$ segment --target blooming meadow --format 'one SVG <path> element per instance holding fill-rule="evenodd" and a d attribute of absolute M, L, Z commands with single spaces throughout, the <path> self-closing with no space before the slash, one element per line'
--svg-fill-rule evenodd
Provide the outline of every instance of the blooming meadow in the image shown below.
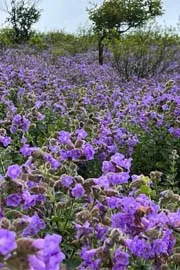
<path fill-rule="evenodd" d="M 96 60 L 96 53 L 91 52 L 72 56 L 55 57 L 48 51 L 38 52 L 25 48 L 23 49 L 8 49 L 0 52 L 0 256 L 0 269 L 17 270 L 47 270 L 74 269 L 103 270 L 180 269 L 180 213 L 179 208 L 180 202 L 179 187 L 180 173 L 179 169 L 180 129 L 180 78 L 179 67 L 177 63 L 163 74 L 156 74 L 150 79 L 132 79 L 128 81 L 121 80 L 109 62 L 100 67 Z"/>

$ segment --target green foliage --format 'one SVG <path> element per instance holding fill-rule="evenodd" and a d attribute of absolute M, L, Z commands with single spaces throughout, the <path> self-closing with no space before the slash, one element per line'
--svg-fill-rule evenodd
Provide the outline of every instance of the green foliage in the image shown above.
<path fill-rule="evenodd" d="M 165 186 L 170 189 L 174 191 L 175 192 L 179 193 L 179 177 L 178 172 L 179 162 L 180 164 L 179 156 L 177 152 L 177 150 L 173 150 L 169 157 L 169 167 L 166 174 L 166 177 L 164 185 Z"/>
<path fill-rule="evenodd" d="M 34 32 L 31 36 L 28 41 L 28 44 L 31 46 L 33 46 L 38 49 L 42 50 L 47 48 L 47 44 L 45 42 L 44 36 L 43 34 Z"/>
<path fill-rule="evenodd" d="M 80 28 L 76 34 L 70 34 L 62 31 L 43 33 L 41 32 L 31 31 L 31 34 L 28 40 L 24 41 L 26 42 L 28 48 L 34 47 L 32 48 L 39 50 L 44 50 L 49 49 L 54 57 L 63 56 L 68 54 L 73 55 L 77 53 L 81 53 L 86 52 L 89 50 L 96 49 L 97 45 L 96 44 L 96 36 L 92 33 L 91 29 Z M 0 47 L 3 48 L 12 47 L 17 47 L 18 45 L 16 42 L 16 33 L 13 28 L 2 28 L 0 31 Z"/>
<path fill-rule="evenodd" d="M 113 66 L 118 72 L 121 78 L 124 77 L 126 80 L 136 76 L 139 78 L 144 78 L 151 77 L 158 72 L 163 72 L 167 70 L 171 65 L 172 61 L 176 62 L 178 60 L 179 42 L 180 41 L 178 35 L 170 29 L 161 30 L 157 26 L 153 28 L 149 27 L 136 31 L 125 36 L 121 36 L 119 39 L 113 40 L 115 41 L 108 44 L 113 53 Z"/>
<path fill-rule="evenodd" d="M 11 0 L 10 8 L 8 11 L 8 16 L 7 21 L 11 24 L 13 29 L 15 33 L 15 40 L 18 44 L 19 43 L 29 40 L 30 37 L 32 33 L 32 25 L 38 21 L 40 17 L 41 13 L 39 9 L 36 7 L 36 3 L 35 1 L 29 2 L 31 1 L 19 0 Z"/>
<path fill-rule="evenodd" d="M 174 185 L 167 185 L 167 179 L 166 175 L 172 175 L 172 169 L 168 167 L 170 163 L 169 158 L 171 154 L 173 149 L 177 149 L 179 155 L 180 143 L 178 138 L 171 136 L 167 130 L 162 128 L 161 129 L 153 128 L 150 133 L 143 131 L 138 131 L 139 142 L 135 147 L 133 155 L 132 172 L 138 174 L 142 173 L 146 175 L 155 169 L 163 172 L 162 185 L 166 185 L 168 188 Z M 174 175 L 174 181 L 171 176 L 171 184 L 176 183 L 176 187 L 179 186 L 179 182 L 176 182 L 179 178 L 180 174 L 180 159 L 176 159 L 176 175 Z M 171 166 L 172 168 L 172 163 Z"/>
<path fill-rule="evenodd" d="M 125 32 L 131 28 L 143 25 L 146 21 L 155 17 L 163 14 L 162 9 L 162 5 L 160 0 L 153 0 L 149 1 L 141 0 L 130 0 L 132 1 L 126 0 L 127 1 L 121 0 L 111 0 L 107 1 L 105 0 L 101 6 L 99 7 L 96 6 L 89 10 L 89 18 L 93 21 L 94 25 L 94 30 L 99 33 L 107 34 L 109 31 L 116 30 L 120 34 Z"/>
<path fill-rule="evenodd" d="M 1 29 L 0 30 L 0 47 L 2 48 L 6 47 L 10 47 L 14 45 L 14 43 L 15 33 L 13 29 L 7 28 L 3 28 Z"/>
<path fill-rule="evenodd" d="M 93 160 L 87 161 L 82 162 L 78 164 L 78 174 L 82 176 L 84 178 L 93 178 L 100 177 L 102 174 L 102 169 L 101 171 L 102 165 L 102 163 L 98 157 L 95 157 Z"/>
<path fill-rule="evenodd" d="M 144 25 L 147 21 L 163 14 L 161 0 L 152 0 L 148 1 L 144 0 L 104 0 L 102 5 L 98 7 L 96 4 L 93 8 L 88 9 L 90 21 L 92 19 L 94 32 L 98 35 L 99 59 L 99 64 L 103 65 L 103 58 L 104 60 L 103 53 L 104 47 L 103 40 L 106 38 L 112 38 L 126 32 L 131 29 L 139 27 Z"/>
<path fill-rule="evenodd" d="M 60 45 L 64 43 L 72 43 L 74 40 L 74 35 L 66 33 L 62 31 L 56 31 L 52 32 L 49 32 L 44 36 L 45 40 L 49 45 L 53 45 L 56 46 Z"/>
<path fill-rule="evenodd" d="M 44 35 L 45 42 L 50 48 L 51 46 L 52 53 L 55 57 L 67 54 L 69 54 L 73 55 L 77 53 L 82 53 L 87 51 L 90 49 L 94 49 L 96 46 L 96 40 L 95 36 L 92 32 L 91 29 L 86 29 L 82 28 L 78 30 L 77 34 L 69 34 L 62 31 L 52 32 L 50 32 Z"/>

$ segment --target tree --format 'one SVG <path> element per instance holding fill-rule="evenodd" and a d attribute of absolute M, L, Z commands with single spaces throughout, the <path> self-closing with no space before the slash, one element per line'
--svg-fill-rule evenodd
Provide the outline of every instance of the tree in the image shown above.
<path fill-rule="evenodd" d="M 35 1 L 21 0 L 11 0 L 9 8 L 6 1 L 6 11 L 8 12 L 8 16 L 7 21 L 11 24 L 15 34 L 15 41 L 19 43 L 19 42 L 23 42 L 28 40 L 30 37 L 32 33 L 32 25 L 38 21 L 40 17 L 42 11 L 37 8 L 37 2 Z"/>
<path fill-rule="evenodd" d="M 98 36 L 99 60 L 99 64 L 103 64 L 104 39 L 108 37 L 112 37 L 115 35 L 120 35 L 126 32 L 132 28 L 140 27 L 141 26 L 150 19 L 152 19 L 163 14 L 162 5 L 161 0 L 104 0 L 101 6 L 94 5 L 92 8 L 88 9 L 90 19 L 93 23 L 93 27 L 94 31 Z"/>

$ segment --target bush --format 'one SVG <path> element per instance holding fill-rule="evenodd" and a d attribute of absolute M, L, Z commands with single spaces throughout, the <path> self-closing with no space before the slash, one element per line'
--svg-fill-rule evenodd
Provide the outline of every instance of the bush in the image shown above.
<path fill-rule="evenodd" d="M 44 36 L 43 34 L 34 32 L 30 38 L 28 42 L 29 45 L 32 46 L 33 46 L 38 49 L 45 49 L 47 48 L 47 44 L 45 43 Z"/>
<path fill-rule="evenodd" d="M 52 47 L 52 52 L 54 56 L 59 56 L 67 54 L 67 53 L 73 55 L 77 53 L 87 52 L 90 49 L 95 49 L 96 47 L 96 42 L 95 37 L 92 33 L 91 30 L 86 30 L 82 28 L 78 30 L 77 34 L 74 35 L 66 33 L 62 31 L 52 32 L 47 33 L 44 37 L 45 38 L 45 42 L 48 46 Z"/>
<path fill-rule="evenodd" d="M 173 183 L 173 179 L 171 179 L 171 184 L 166 183 L 166 175 L 171 171 L 170 164 L 170 160 L 171 154 L 173 150 L 177 150 L 180 156 L 180 142 L 179 138 L 174 137 L 164 128 L 159 129 L 155 128 L 152 128 L 150 133 L 143 131 L 139 132 L 139 143 L 135 146 L 134 150 L 133 157 L 132 171 L 137 174 L 144 173 L 142 174 L 148 175 L 151 171 L 156 170 L 163 172 L 163 178 L 162 176 L 163 181 L 162 185 L 168 186 L 169 188 L 173 189 L 175 188 L 174 192 L 177 192 L 177 187 L 180 188 L 180 182 L 176 183 L 176 189 Z M 177 167 L 177 174 L 174 180 L 178 180 L 180 175 L 180 159 L 177 159 L 176 163 Z"/>
<path fill-rule="evenodd" d="M 15 34 L 13 29 L 9 28 L 4 28 L 0 29 L 0 47 L 2 48 L 12 46 L 15 44 L 14 41 Z"/>
<path fill-rule="evenodd" d="M 74 39 L 74 35 L 65 33 L 66 32 L 60 31 L 56 31 L 54 32 L 48 32 L 44 37 L 47 44 L 55 46 L 60 45 L 63 43 L 71 43 L 73 42 L 75 38 Z"/>
<path fill-rule="evenodd" d="M 159 29 L 151 29 L 146 30 L 143 29 L 125 36 L 121 36 L 120 38 L 115 40 L 111 46 L 113 54 L 113 65 L 121 77 L 129 80 L 131 77 L 135 76 L 139 78 L 144 78 L 151 77 L 157 73 L 161 73 L 167 70 L 171 71 L 172 61 L 176 62 L 178 58 L 179 42 L 179 38 L 177 34 L 170 30 L 163 31 Z"/>

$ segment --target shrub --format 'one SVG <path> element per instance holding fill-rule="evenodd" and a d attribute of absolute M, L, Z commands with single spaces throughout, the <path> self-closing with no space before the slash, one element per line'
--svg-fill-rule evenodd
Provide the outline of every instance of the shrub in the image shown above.
<path fill-rule="evenodd" d="M 45 49 L 47 48 L 47 44 L 45 43 L 44 36 L 43 34 L 34 32 L 30 38 L 28 42 L 29 45 L 32 46 L 33 46 L 38 49 Z"/>
<path fill-rule="evenodd" d="M 2 48 L 12 46 L 14 45 L 14 40 L 15 34 L 13 29 L 9 28 L 4 28 L 0 29 L 0 47 Z"/>
<path fill-rule="evenodd" d="M 158 29 L 153 29 L 148 29 L 143 30 L 143 29 L 125 36 L 123 36 L 115 40 L 111 46 L 113 54 L 113 65 L 116 70 L 120 76 L 124 78 L 129 80 L 131 77 L 135 76 L 139 78 L 144 78 L 151 77 L 157 73 L 161 73 L 167 70 L 171 71 L 172 61 L 176 62 L 178 58 L 179 44 L 179 38 L 176 34 L 171 31 L 167 30 L 163 32 Z"/>
<path fill-rule="evenodd" d="M 140 142 L 135 146 L 133 156 L 132 171 L 138 174 L 142 173 L 147 175 L 154 170 L 158 170 L 163 172 L 163 185 L 167 186 L 166 179 L 166 174 L 169 174 L 170 168 L 169 163 L 170 163 L 169 159 L 173 150 L 176 149 L 180 155 L 179 148 L 180 150 L 180 143 L 179 139 L 174 137 L 164 128 L 159 129 L 155 128 L 152 128 L 150 133 L 143 131 L 139 132 L 138 137 Z M 174 180 L 178 180 L 180 173 L 180 159 L 177 159 L 177 174 Z M 173 186 L 173 180 L 172 185 L 168 185 L 172 190 Z M 180 187 L 180 183 L 176 183 L 176 186 Z"/>

